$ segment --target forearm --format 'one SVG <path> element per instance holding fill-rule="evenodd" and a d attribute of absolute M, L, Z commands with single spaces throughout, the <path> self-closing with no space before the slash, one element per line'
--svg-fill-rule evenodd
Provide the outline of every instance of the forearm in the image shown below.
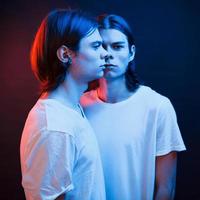
<path fill-rule="evenodd" d="M 174 199 L 175 191 L 175 187 L 158 187 L 160 188 L 156 188 L 155 193 L 155 200 L 172 200 Z"/>
<path fill-rule="evenodd" d="M 157 157 L 156 160 L 156 175 L 155 192 L 155 196 L 154 194 L 155 200 L 174 200 L 176 181 L 176 166 L 177 156 L 176 152 L 172 152 L 166 155 Z"/>
<path fill-rule="evenodd" d="M 64 200 L 66 198 L 64 197 L 66 196 L 62 195 L 57 198 L 55 199 L 58 200 Z"/>

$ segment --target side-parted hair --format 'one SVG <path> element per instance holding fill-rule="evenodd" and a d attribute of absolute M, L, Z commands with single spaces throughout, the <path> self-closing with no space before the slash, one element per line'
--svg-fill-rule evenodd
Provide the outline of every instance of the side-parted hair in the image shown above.
<path fill-rule="evenodd" d="M 63 45 L 67 46 L 71 50 L 77 52 L 79 49 L 79 44 L 81 39 L 89 35 L 98 28 L 98 24 L 95 19 L 91 17 L 87 14 L 81 11 L 73 10 L 56 10 L 49 13 L 43 20 L 37 32 L 31 49 L 30 58 L 32 69 L 36 77 L 40 82 L 41 89 L 41 93 L 51 91 L 57 88 L 65 79 L 70 63 L 64 63 L 59 60 L 56 53 L 58 49 Z"/>
<path fill-rule="evenodd" d="M 115 29 L 123 33 L 127 38 L 129 46 L 129 50 L 131 50 L 131 46 L 134 45 L 135 47 L 135 40 L 133 36 L 132 31 L 129 25 L 125 20 L 125 19 L 120 16 L 111 14 L 112 15 L 105 14 L 104 15 L 100 15 L 98 18 L 99 26 L 99 30 L 104 29 Z M 126 82 L 126 86 L 129 91 L 135 91 L 138 87 L 140 83 L 136 75 L 135 70 L 135 66 L 134 60 L 129 62 L 126 73 L 125 72 Z"/>

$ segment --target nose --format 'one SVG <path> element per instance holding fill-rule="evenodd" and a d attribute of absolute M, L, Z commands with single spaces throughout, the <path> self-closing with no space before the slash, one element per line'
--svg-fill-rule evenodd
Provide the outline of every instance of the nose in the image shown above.
<path fill-rule="evenodd" d="M 105 61 L 106 61 L 113 58 L 112 54 L 106 50 L 107 49 L 102 48 L 101 59 L 105 59 Z"/>
<path fill-rule="evenodd" d="M 113 57 L 109 52 L 105 57 L 105 62 L 107 62 L 111 59 L 113 59 Z"/>
<path fill-rule="evenodd" d="M 107 50 L 102 47 L 101 50 L 101 55 L 100 53 L 101 59 L 105 59 L 105 57 L 106 57 L 108 53 Z"/>

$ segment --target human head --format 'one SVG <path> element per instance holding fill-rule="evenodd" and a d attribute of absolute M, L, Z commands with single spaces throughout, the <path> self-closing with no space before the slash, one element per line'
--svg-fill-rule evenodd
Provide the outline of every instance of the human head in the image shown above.
<path fill-rule="evenodd" d="M 114 29 L 119 31 L 125 35 L 127 39 L 129 48 L 129 51 L 131 51 L 131 47 L 134 46 L 135 48 L 135 40 L 133 36 L 132 31 L 129 25 L 125 20 L 125 19 L 120 16 L 116 15 L 109 15 L 105 14 L 98 17 L 99 27 L 100 32 L 103 29 Z M 134 60 L 133 60 L 128 63 L 127 69 L 125 73 L 126 82 L 126 86 L 129 91 L 133 91 L 138 87 L 139 83 L 135 73 Z"/>
<path fill-rule="evenodd" d="M 90 34 L 97 29 L 98 25 L 96 21 L 92 18 L 86 14 L 80 11 L 72 10 L 56 10 L 51 12 L 45 17 L 40 26 L 36 34 L 32 47 L 30 56 L 31 60 L 32 69 L 35 75 L 41 83 L 41 92 L 46 92 L 51 91 L 57 88 L 65 79 L 67 71 L 71 63 L 70 57 L 68 54 L 66 55 L 68 62 L 63 62 L 58 58 L 57 54 L 57 50 L 64 44 L 70 51 L 77 52 L 79 49 L 79 44 L 80 40 Z"/>

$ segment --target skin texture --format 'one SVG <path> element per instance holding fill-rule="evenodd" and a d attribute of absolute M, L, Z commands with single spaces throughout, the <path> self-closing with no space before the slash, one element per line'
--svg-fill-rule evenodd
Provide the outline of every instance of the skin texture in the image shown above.
<path fill-rule="evenodd" d="M 170 200 L 174 199 L 175 189 L 176 172 L 177 158 L 177 153 L 175 152 L 170 152 L 169 154 L 162 156 L 158 156 L 156 159 L 156 181 L 155 196 L 155 200 Z"/>
<path fill-rule="evenodd" d="M 63 62 L 68 62 L 69 57 L 71 58 L 72 62 L 70 66 L 64 82 L 54 91 L 48 93 L 49 98 L 54 98 L 59 99 L 59 101 L 73 108 L 78 104 L 80 97 L 87 88 L 89 82 L 98 78 L 102 77 L 104 73 L 103 70 L 105 67 L 105 58 L 107 54 L 106 50 L 102 46 L 102 38 L 101 38 L 98 30 L 96 30 L 87 36 L 81 39 L 79 45 L 79 50 L 76 52 L 69 50 L 67 46 L 62 45 L 57 51 L 58 59 Z"/>
<path fill-rule="evenodd" d="M 65 196 L 63 195 L 62 195 L 57 198 L 55 199 L 58 200 L 64 200 Z"/>
<path fill-rule="evenodd" d="M 88 81 L 91 81 L 102 77 L 103 75 L 103 71 L 105 62 L 104 58 L 106 53 L 107 53 L 103 47 L 102 46 L 102 40 L 98 30 L 96 29 L 93 33 L 88 36 L 81 39 L 78 52 L 74 53 L 72 53 L 72 63 L 71 67 L 69 71 L 74 78 L 75 79 L 81 83 L 88 83 Z"/>
<path fill-rule="evenodd" d="M 107 67 L 105 71 L 104 77 L 107 79 L 112 79 L 116 77 L 117 78 L 120 76 L 124 76 L 124 74 L 127 68 L 129 62 L 133 60 L 134 59 L 135 51 L 134 46 L 131 47 L 131 51 L 129 48 L 127 39 L 125 35 L 119 31 L 114 29 L 104 29 L 100 31 L 100 32 L 103 39 L 103 46 L 108 52 L 107 63 Z"/>
<path fill-rule="evenodd" d="M 130 47 L 129 47 L 127 39 L 125 35 L 121 32 L 117 30 L 113 29 L 103 29 L 99 31 L 103 40 L 103 46 L 107 51 L 107 56 L 105 59 L 107 66 L 106 64 L 106 68 L 104 71 L 104 77 L 100 79 L 99 84 L 100 82 L 100 86 L 98 89 L 99 98 L 106 102 L 113 103 L 118 102 L 127 98 L 131 96 L 133 94 L 127 90 L 125 82 L 125 72 L 127 68 L 129 62 L 133 60 L 135 55 L 135 47 L 134 45 Z"/>

